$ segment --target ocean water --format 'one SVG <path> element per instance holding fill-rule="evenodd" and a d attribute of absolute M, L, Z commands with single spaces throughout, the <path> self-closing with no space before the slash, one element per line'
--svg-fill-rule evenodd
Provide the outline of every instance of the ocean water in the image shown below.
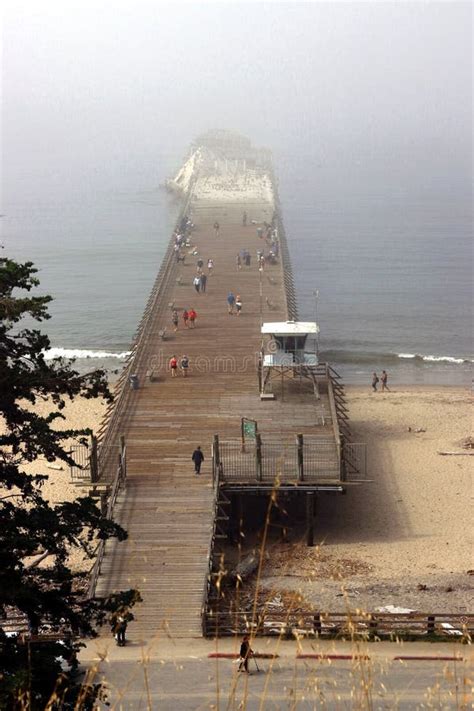
<path fill-rule="evenodd" d="M 330 161 L 288 149 L 282 144 L 274 146 L 275 165 L 302 319 L 317 318 L 321 328 L 319 343 L 321 358 L 332 363 L 348 383 L 369 383 L 372 370 L 387 369 L 392 384 L 468 384 L 472 376 L 472 262 L 471 258 L 472 218 L 468 170 L 465 163 L 456 171 L 451 164 L 446 173 L 411 159 Z M 41 326 L 50 336 L 53 355 L 75 356 L 80 370 L 101 366 L 113 373 L 121 367 L 170 237 L 179 206 L 159 185 L 179 164 L 188 147 L 183 143 L 181 152 L 161 153 L 155 170 L 149 166 L 145 176 L 131 173 L 119 186 L 83 195 L 40 199 L 22 195 L 8 195 L 2 207 L 2 242 L 9 257 L 33 261 L 39 270 L 42 292 L 54 295 L 50 319 Z"/>

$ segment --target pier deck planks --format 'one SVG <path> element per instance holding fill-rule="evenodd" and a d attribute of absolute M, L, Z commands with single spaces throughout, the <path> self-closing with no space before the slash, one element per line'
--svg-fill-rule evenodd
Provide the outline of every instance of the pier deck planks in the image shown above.
<path fill-rule="evenodd" d="M 298 432 L 331 432 L 331 426 L 317 427 L 316 401 L 309 396 L 261 403 L 258 394 L 256 359 L 261 344 L 259 281 L 255 252 L 265 247 L 253 224 L 242 227 L 242 214 L 245 209 L 250 219 L 271 221 L 273 209 L 270 204 L 215 204 L 194 202 L 191 216 L 197 227 L 191 237 L 206 265 L 211 256 L 215 261 L 214 273 L 208 278 L 206 294 L 197 295 L 192 284 L 198 257 L 186 254 L 186 264 L 173 267 L 176 271 L 149 324 L 145 358 L 140 373 L 140 388 L 134 393 L 131 406 L 120 414 L 120 431 L 125 437 L 127 448 L 128 476 L 126 490 L 120 493 L 114 516 L 128 531 L 129 539 L 121 544 L 108 542 L 96 594 L 137 586 L 145 600 L 136 610 L 136 620 L 130 627 L 130 638 L 149 640 L 168 634 L 175 636 L 201 636 L 200 618 L 202 595 L 207 569 L 207 555 L 213 523 L 213 492 L 210 472 L 211 444 L 214 433 L 218 433 L 222 440 L 240 438 L 240 417 L 257 418 L 262 436 L 274 438 L 293 437 Z M 266 265 L 263 275 L 263 321 L 286 321 L 287 312 L 282 265 Z M 185 329 L 181 318 L 178 333 L 172 332 L 170 302 L 179 310 L 194 307 L 198 315 L 195 329 Z M 166 364 L 174 353 L 178 358 L 187 353 L 191 364 L 189 378 L 171 378 Z M 241 317 L 228 315 L 226 299 L 229 290 L 242 296 L 243 307 Z M 197 444 L 202 446 L 205 458 L 200 477 L 194 475 L 191 454 Z M 236 254 L 245 247 L 252 255 L 252 267 L 237 270 Z M 318 407 L 328 415 L 330 407 L 323 397 Z M 146 380 L 145 372 L 152 367 L 157 381 Z M 217 218 L 220 224 L 220 236 L 215 238 L 213 225 Z M 159 333 L 165 326 L 169 338 L 161 340 Z M 272 310 L 267 306 L 266 297 L 272 304 Z"/>

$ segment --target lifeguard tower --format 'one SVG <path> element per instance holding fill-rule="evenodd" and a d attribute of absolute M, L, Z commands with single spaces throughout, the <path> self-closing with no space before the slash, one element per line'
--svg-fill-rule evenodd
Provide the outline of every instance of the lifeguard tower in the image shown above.
<path fill-rule="evenodd" d="M 316 343 L 316 337 L 319 332 L 319 326 L 314 322 L 288 321 L 284 322 L 268 322 L 261 325 L 262 347 L 259 366 L 259 383 L 261 399 L 275 399 L 272 390 L 272 381 L 278 378 L 283 389 L 285 379 L 304 378 L 310 379 L 313 384 L 315 396 L 319 399 L 319 392 L 316 375 L 317 375 L 318 359 Z"/>

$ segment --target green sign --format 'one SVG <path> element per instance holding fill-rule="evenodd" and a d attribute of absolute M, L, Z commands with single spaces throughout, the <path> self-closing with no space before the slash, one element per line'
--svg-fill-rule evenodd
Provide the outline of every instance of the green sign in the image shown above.
<path fill-rule="evenodd" d="M 243 419 L 242 425 L 243 435 L 248 437 L 255 438 L 257 433 L 257 425 L 256 421 L 251 420 Z"/>

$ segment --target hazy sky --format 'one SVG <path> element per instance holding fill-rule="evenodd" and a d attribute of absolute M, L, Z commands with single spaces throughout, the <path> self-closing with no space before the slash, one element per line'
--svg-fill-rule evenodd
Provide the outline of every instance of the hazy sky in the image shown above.
<path fill-rule="evenodd" d="M 239 129 L 256 141 L 278 150 L 313 151 L 322 157 L 335 151 L 350 153 L 402 150 L 409 153 L 415 144 L 429 153 L 469 155 L 471 123 L 471 3 L 354 2 L 350 3 L 240 3 L 122 2 L 118 0 L 98 2 L 45 1 L 25 2 L 7 2 L 3 22 L 3 184 L 7 198 L 18 198 L 22 193 L 39 194 L 43 190 L 58 190 L 71 194 L 79 188 L 106 184 L 123 185 L 127 173 L 144 186 L 154 187 L 153 176 L 160 155 L 183 153 L 197 132 L 215 126 Z"/>

